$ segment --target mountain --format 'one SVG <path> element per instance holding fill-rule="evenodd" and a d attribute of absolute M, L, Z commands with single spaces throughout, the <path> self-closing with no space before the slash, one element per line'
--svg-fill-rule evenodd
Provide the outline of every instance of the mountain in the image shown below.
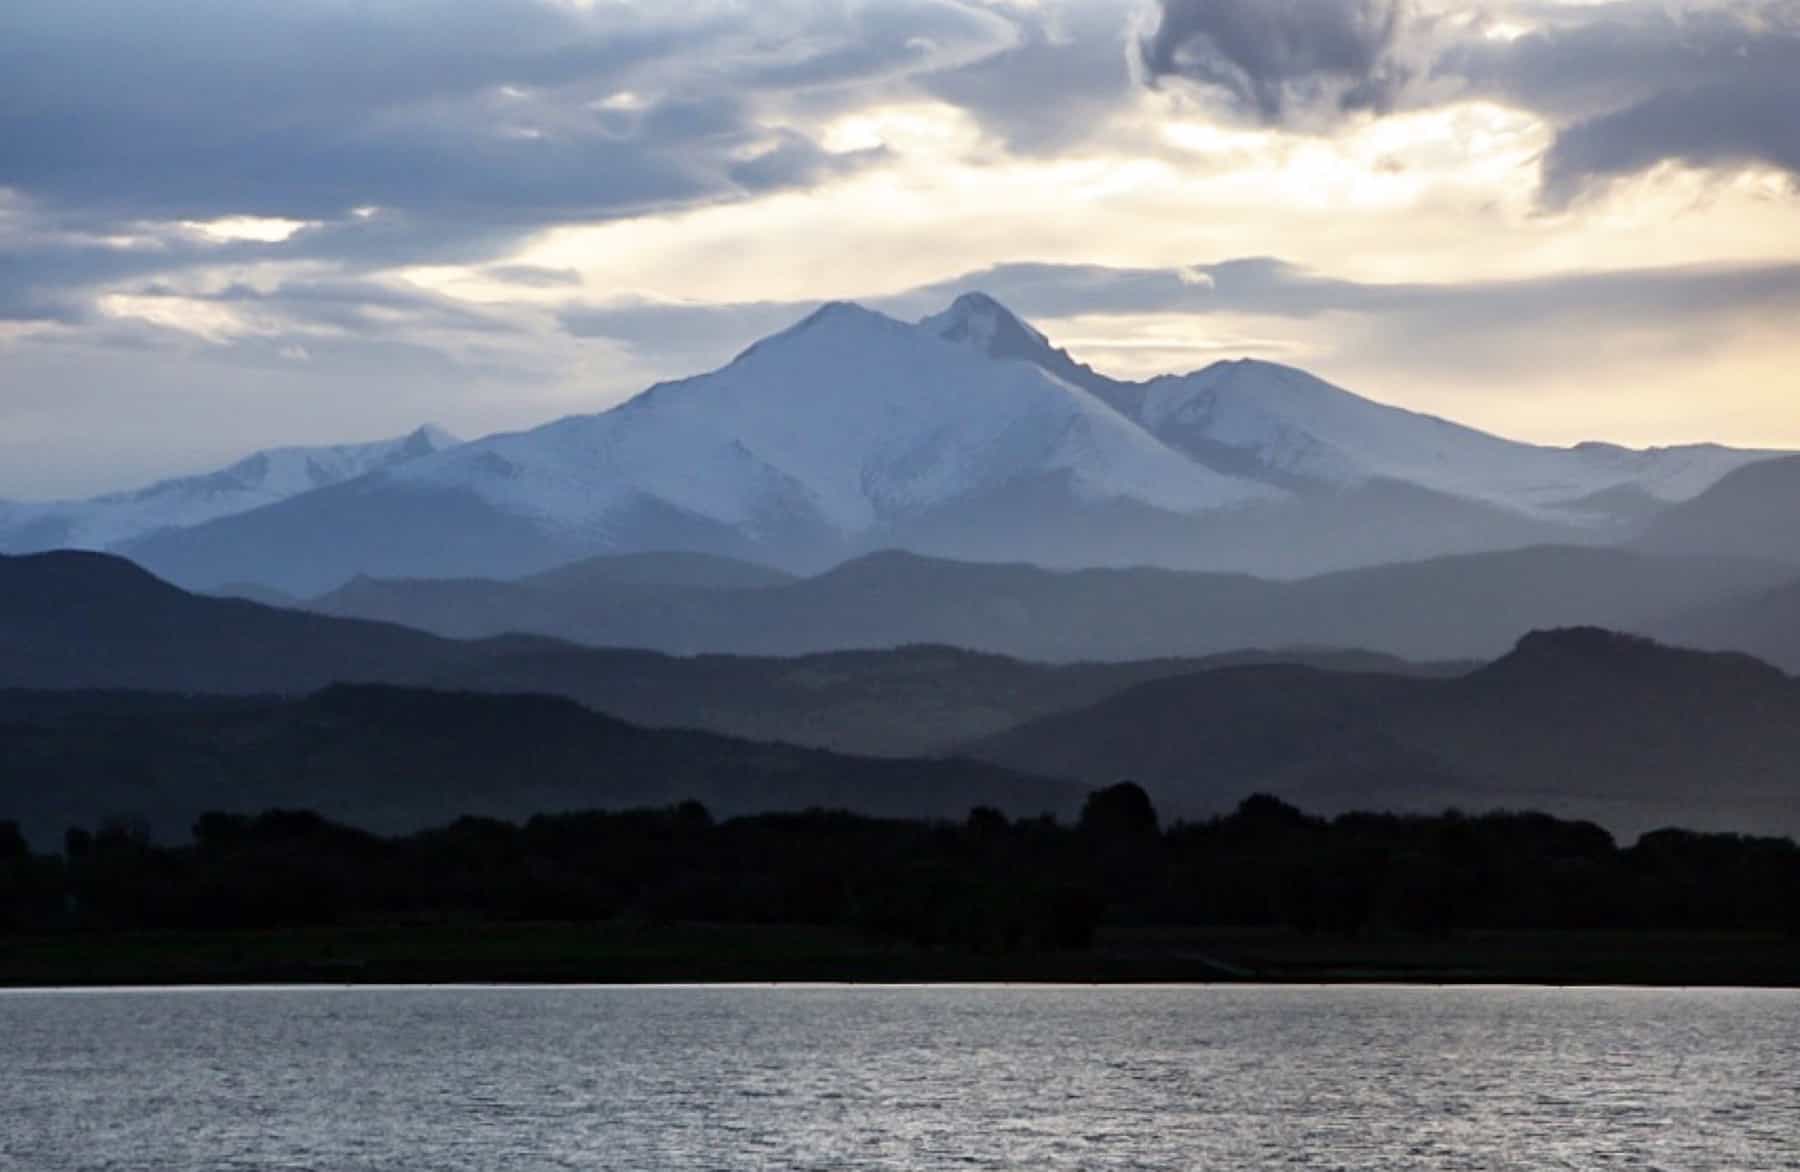
<path fill-rule="evenodd" d="M 203 475 L 166 480 L 135 491 L 111 494 L 86 500 L 31 503 L 0 502 L 0 553 L 18 554 L 62 548 L 102 550 L 164 530 L 182 528 L 250 510 L 446 450 L 460 441 L 441 429 L 428 425 L 400 438 L 358 445 L 277 448 L 258 452 L 226 468 Z"/>
<path fill-rule="evenodd" d="M 826 306 L 711 373 L 657 386 L 611 410 L 466 444 L 259 509 L 134 542 L 121 549 L 167 578 L 201 589 L 246 580 L 309 596 L 356 578 L 519 578 L 602 553 L 685 552 L 723 556 L 805 573 L 884 547 L 977 561 L 1026 561 L 1062 568 L 1141 565 L 1296 576 L 1354 566 L 1547 543 L 1610 542 L 1637 530 L 1646 517 L 1764 454 L 1703 447 L 1638 453 L 1596 444 L 1560 450 L 1520 444 L 1364 399 L 1293 369 L 1262 362 L 1223 363 L 1181 378 L 1122 383 L 1081 365 L 990 298 L 972 294 L 915 326 L 842 302 Z"/>
<path fill-rule="evenodd" d="M 1276 489 L 1212 472 L 1169 449 L 1092 396 L 1025 363 L 1000 363 L 858 306 L 834 303 L 748 350 L 718 372 L 653 388 L 610 412 L 562 420 L 526 433 L 494 436 L 329 491 L 131 547 L 130 552 L 158 572 L 191 585 L 245 579 L 314 593 L 360 573 L 414 577 L 517 576 L 601 552 L 685 549 L 791 567 L 822 566 L 974 501 L 1032 486 L 1031 508 L 1069 513 L 1118 501 L 1154 514 L 1183 515 L 1273 497 Z"/>
<path fill-rule="evenodd" d="M 1673 612 L 1786 582 L 1792 572 L 1776 564 L 1729 559 L 1663 558 L 1617 550 L 1576 547 L 1535 547 L 1342 572 L 1293 582 L 1155 569 L 1050 571 L 1030 566 L 965 563 L 894 552 L 865 556 L 808 579 L 745 590 L 598 583 L 570 591 L 557 588 L 553 578 L 518 584 L 479 580 L 357 580 L 309 604 L 323 613 L 409 624 L 461 639 L 524 631 L 599 646 L 638 647 L 681 653 L 791 654 L 936 643 L 1041 661 L 1126 660 L 1207 655 L 1244 648 L 1355 647 L 1415 660 L 1491 658 L 1532 628 L 1589 624 L 1639 629 Z"/>
<path fill-rule="evenodd" d="M 1774 454 L 1704 445 L 1638 450 L 1597 443 L 1558 448 L 1514 442 L 1442 419 L 1370 401 L 1291 366 L 1249 359 L 1221 361 L 1196 372 L 1132 383 L 1108 378 L 1077 362 L 989 296 L 970 293 L 945 313 L 921 323 L 924 328 L 995 358 L 1027 362 L 1092 392 L 1169 445 L 1222 472 L 1300 491 L 1337 490 L 1386 481 L 1565 521 L 1590 523 L 1641 510 L 1643 501 L 1667 503 L 1689 499 L 1734 470 Z"/>
<path fill-rule="evenodd" d="M 680 658 L 646 652 L 579 648 L 544 639 L 511 638 L 459 643 L 387 624 L 296 613 L 242 601 L 190 595 L 109 554 L 58 553 L 0 559 L 0 689 L 96 689 L 219 694 L 304 694 L 336 681 L 414 686 L 473 692 L 555 694 L 640 725 L 685 728 L 868 754 L 902 755 L 932 752 L 1060 709 L 1081 707 L 1134 683 L 1226 662 L 1302 661 L 1330 668 L 1403 672 L 1429 670 L 1361 652 L 1236 653 L 1227 660 L 1172 660 L 1056 667 L 937 646 L 776 659 L 723 656 Z"/>
<path fill-rule="evenodd" d="M 525 584 L 565 593 L 586 589 L 625 586 L 676 587 L 715 589 L 746 589 L 789 584 L 795 576 L 777 569 L 735 559 L 695 553 L 645 553 L 593 557 L 525 578 Z"/>
<path fill-rule="evenodd" d="M 1800 526 L 1795 519 L 1800 509 L 1800 456 L 1760 462 L 1733 472 L 1699 495 L 1665 512 L 1653 521 L 1636 545 L 1645 551 L 1760 557 L 1800 565 Z"/>
<path fill-rule="evenodd" d="M 19 821 L 31 838 L 49 845 L 70 825 L 92 826 L 109 817 L 139 820 L 161 839 L 182 841 L 201 812 L 306 808 L 354 825 L 385 832 L 411 831 L 471 815 L 523 820 L 537 813 L 664 806 L 695 798 L 720 815 L 825 807 L 889 816 L 964 818 L 972 806 L 988 805 L 1018 816 L 1074 813 L 1084 788 L 968 761 L 866 759 L 688 731 L 649 731 L 550 697 L 477 695 L 367 686 L 337 686 L 308 697 L 231 699 L 86 692 L 52 694 L 0 692 L 0 818 Z"/>
<path fill-rule="evenodd" d="M 392 680 L 436 672 L 481 658 L 488 650 L 456 644 L 407 628 L 273 608 L 246 600 L 203 597 L 180 590 L 116 556 L 81 551 L 0 558 L 0 688 L 67 689 L 102 688 L 221 693 L 310 691 L 340 680 Z"/>
<path fill-rule="evenodd" d="M 188 594 L 109 554 L 60 553 L 0 559 L 0 792 L 17 812 L 56 818 L 215 806 L 318 805 L 351 820 L 397 827 L 471 811 L 511 816 L 546 803 L 619 804 L 697 796 L 728 805 L 748 792 L 835 802 L 906 792 L 935 810 L 1009 790 L 954 789 L 973 774 L 856 765 L 718 738 L 719 733 L 900 756 L 969 747 L 1003 769 L 1084 784 L 1137 776 L 1172 815 L 1207 813 L 1260 788 L 1321 809 L 1527 806 L 1600 821 L 1624 834 L 1663 824 L 1790 833 L 1800 821 L 1792 762 L 1800 758 L 1800 684 L 1745 656 L 1695 654 L 1589 629 L 1531 635 L 1492 665 L 1459 675 L 1358 652 L 1285 652 L 1054 667 L 938 646 L 771 659 L 586 649 L 530 636 L 459 643 L 403 628 Z M 1008 567 L 961 567 L 898 555 L 851 564 L 835 576 L 873 580 L 853 596 L 871 613 L 902 597 L 956 598 L 971 574 L 1048 590 L 1070 579 L 1098 584 L 1074 612 L 1091 615 L 1156 599 L 1129 575 L 1057 575 Z M 488 705 L 476 694 L 555 693 L 638 724 L 714 730 L 672 757 L 641 746 L 674 743 L 547 698 Z M 749 601 L 817 586 L 816 582 L 710 591 L 757 621 Z M 1671 581 L 1670 563 L 1583 549 L 1576 557 L 1615 557 L 1643 579 Z M 999 627 L 1018 617 L 991 599 L 973 623 Z M 330 680 L 387 685 L 303 698 Z M 1195 593 L 1183 575 L 1165 574 L 1168 599 Z M 1354 576 L 1366 600 L 1383 598 L 1378 575 Z M 1429 582 L 1483 579 L 1434 565 Z M 1017 591 L 1009 597 L 1029 616 L 1045 601 Z M 1464 598 L 1473 617 L 1484 607 L 1479 593 Z M 1323 605 L 1302 593 L 1295 612 Z"/>
<path fill-rule="evenodd" d="M 247 600 L 271 607 L 294 609 L 302 609 L 304 600 L 275 589 L 254 583 L 225 583 L 207 592 L 211 596 L 222 598 Z"/>
<path fill-rule="evenodd" d="M 1591 629 L 1534 632 L 1498 661 L 1461 677 L 1440 679 L 1322 673 L 1291 665 L 1235 669 L 1153 681 L 1115 695 L 1082 712 L 1055 714 L 967 747 L 975 755 L 1010 767 L 1096 783 L 1131 777 L 1146 785 L 1162 809 L 1193 815 L 1221 811 L 1252 790 L 1268 791 L 1322 812 L 1381 807 L 1405 810 L 1528 808 L 1595 820 L 1624 835 L 1668 825 L 1781 834 L 1800 831 L 1800 777 L 1792 767 L 1800 748 L 1800 682 L 1748 657 L 1676 650 L 1642 639 Z"/>
<path fill-rule="evenodd" d="M 1686 610 L 1648 625 L 1643 629 L 1660 639 L 1680 646 L 1717 651 L 1735 651 L 1759 657 L 1789 672 L 1800 673 L 1800 580 L 1771 590 L 1751 592 Z"/>
<path fill-rule="evenodd" d="M 879 651 L 847 651 L 785 658 L 711 655 L 678 658 L 649 652 L 609 651 L 576 652 L 550 647 L 514 650 L 444 679 L 459 686 L 499 692 L 550 692 L 574 698 L 592 708 L 652 727 L 695 727 L 738 736 L 872 755 L 897 756 L 942 753 L 962 743 L 1054 712 L 1077 709 L 1144 681 L 1220 667 L 1257 663 L 1302 663 L 1324 671 L 1381 671 L 1400 675 L 1449 673 L 1455 665 L 1420 665 L 1362 652 L 1246 651 L 1199 658 L 1046 665 L 941 646 L 918 645 Z"/>

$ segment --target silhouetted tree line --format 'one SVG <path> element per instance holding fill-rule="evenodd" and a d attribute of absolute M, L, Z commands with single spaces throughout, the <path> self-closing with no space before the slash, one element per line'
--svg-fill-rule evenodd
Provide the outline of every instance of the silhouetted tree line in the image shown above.
<path fill-rule="evenodd" d="M 542 815 L 520 825 L 475 817 L 405 837 L 384 838 L 299 811 L 203 815 L 186 846 L 159 846 L 130 818 L 68 832 L 62 854 L 33 854 L 14 824 L 0 822 L 0 931 L 38 933 L 159 929 L 253 929 L 368 923 L 645 920 L 831 925 L 931 948 L 983 951 L 1075 949 L 1087 946 L 1102 922 L 1289 927 L 1305 931 L 1451 933 L 1467 929 L 1800 930 L 1800 850 L 1792 841 L 1664 829 L 1622 850 L 1601 827 L 1532 813 L 1310 816 L 1270 796 L 1252 796 L 1229 815 L 1164 829 L 1142 788 L 1123 783 L 1092 794 L 1076 826 L 976 809 L 961 823 L 879 819 L 823 810 L 717 820 L 693 801 L 667 809 Z"/>

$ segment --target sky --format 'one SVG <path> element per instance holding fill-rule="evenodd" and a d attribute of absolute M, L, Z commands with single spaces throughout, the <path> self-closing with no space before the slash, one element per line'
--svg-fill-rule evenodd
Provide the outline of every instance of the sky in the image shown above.
<path fill-rule="evenodd" d="M 222 463 L 262 446 L 378 439 L 432 420 L 468 437 L 607 408 L 656 381 L 709 369 L 825 300 L 851 299 L 913 319 L 972 289 L 990 291 L 1084 361 L 1116 376 L 1149 376 L 1243 355 L 1290 362 L 1367 396 L 1538 442 L 1800 444 L 1800 0 L 1616 0 L 847 0 L 65 0 L 0 6 L 0 497 L 78 496 Z"/>

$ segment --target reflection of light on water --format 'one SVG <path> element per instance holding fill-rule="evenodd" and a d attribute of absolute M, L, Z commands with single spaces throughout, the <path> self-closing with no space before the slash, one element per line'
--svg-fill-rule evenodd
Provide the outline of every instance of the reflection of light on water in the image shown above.
<path fill-rule="evenodd" d="M 1800 1136 L 1800 1086 L 1783 1073 L 1800 1038 L 1800 997 L 1790 991 L 1375 987 L 810 986 L 325 989 L 0 994 L 0 1039 L 11 1075 L 0 1083 L 0 1155 L 36 1172 L 98 1167 L 554 1168 L 689 1169 L 730 1167 L 1075 1169 L 1309 1166 L 1354 1168 L 1727 1167 L 1744 1172 L 1787 1168 Z"/>

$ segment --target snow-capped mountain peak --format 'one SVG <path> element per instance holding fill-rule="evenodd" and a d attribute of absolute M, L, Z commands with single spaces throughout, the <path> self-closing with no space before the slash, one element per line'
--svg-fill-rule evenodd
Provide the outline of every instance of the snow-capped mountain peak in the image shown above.
<path fill-rule="evenodd" d="M 438 425 L 426 424 L 403 436 L 361 444 L 282 447 L 263 450 L 217 472 L 159 482 L 143 489 L 96 498 L 96 502 L 138 502 L 191 500 L 198 497 L 246 494 L 264 499 L 264 503 L 349 480 L 375 470 L 433 454 L 457 445 L 461 441 Z"/>
<path fill-rule="evenodd" d="M 1087 391 L 1130 416 L 1142 395 L 1140 386 L 1109 378 L 1074 358 L 992 296 L 978 291 L 960 295 L 944 312 L 924 318 L 918 325 L 922 331 L 992 358 L 1027 362 L 1070 384 Z"/>
<path fill-rule="evenodd" d="M 401 439 L 399 451 L 411 457 L 426 455 L 457 446 L 463 442 L 461 438 L 439 424 L 428 421 Z"/>
<path fill-rule="evenodd" d="M 989 356 L 1035 358 L 1054 348 L 1044 335 L 1018 317 L 993 297 L 981 292 L 971 292 L 959 296 L 946 310 L 921 320 L 920 328 L 946 340 L 967 345 Z"/>
<path fill-rule="evenodd" d="M 321 492 L 137 546 L 155 568 L 192 583 L 263 579 L 299 593 L 327 589 L 359 571 L 384 576 L 507 576 L 604 553 L 699 550 L 809 571 L 874 548 L 902 548 L 979 560 L 1025 560 L 1059 566 L 1158 564 L 1291 573 L 1577 537 L 1572 525 L 1616 526 L 1620 510 L 1661 507 L 1638 497 L 1686 490 L 1760 454 L 1697 450 L 1678 454 L 1536 447 L 1361 397 L 1292 367 L 1246 359 L 1142 383 L 1110 379 L 1075 361 L 991 297 L 973 293 L 915 324 L 846 301 L 826 304 L 712 372 L 661 384 L 614 408 L 393 463 L 357 481 L 354 492 Z"/>
<path fill-rule="evenodd" d="M 851 303 L 831 303 L 748 349 L 721 370 L 656 387 L 613 410 L 484 441 L 394 472 L 403 481 L 472 489 L 494 507 L 526 514 L 558 532 L 603 532 L 647 507 L 749 535 L 808 529 L 848 542 L 975 495 L 1046 477 L 1063 478 L 1085 500 L 1128 499 L 1156 509 L 1188 512 L 1281 495 L 1266 486 L 1221 475 L 1170 450 L 1093 396 L 1030 363 L 1002 361 L 968 345 L 948 344 L 931 325 L 911 325 Z M 969 324 L 1005 326 L 1010 313 L 970 297 L 951 311 Z"/>
<path fill-rule="evenodd" d="M 1637 450 L 1593 444 L 1559 448 L 1511 440 L 1438 417 L 1364 398 L 1297 368 L 1264 361 L 1241 359 L 1215 363 L 1192 374 L 1151 379 L 1133 416 L 1156 436 L 1201 460 L 1242 473 L 1256 471 L 1276 483 L 1334 489 L 1381 481 L 1401 481 L 1450 495 L 1563 521 L 1582 520 L 1586 498 L 1630 488 L 1665 502 L 1696 494 L 1735 468 L 1768 455 L 1717 447 Z"/>
<path fill-rule="evenodd" d="M 485 502 L 562 534 L 617 531 L 620 517 L 646 508 L 756 540 L 778 529 L 808 528 L 848 542 L 967 499 L 1046 477 L 1062 477 L 1085 500 L 1123 500 L 1178 515 L 1390 480 L 1535 515 L 1564 515 L 1570 502 L 1643 478 L 1661 483 L 1644 462 L 1518 443 L 1445 420 L 1366 399 L 1291 366 L 1251 359 L 1225 360 L 1193 373 L 1133 383 L 1108 378 L 1077 362 L 993 297 L 973 291 L 913 325 L 851 302 L 831 302 L 752 346 L 721 370 L 657 386 L 611 411 L 484 441 L 394 470 L 400 480 L 474 490 Z"/>

